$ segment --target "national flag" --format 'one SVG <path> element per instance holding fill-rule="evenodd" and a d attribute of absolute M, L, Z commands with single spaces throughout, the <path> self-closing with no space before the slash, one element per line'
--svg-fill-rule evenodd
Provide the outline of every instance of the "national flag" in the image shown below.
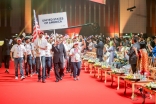
<path fill-rule="evenodd" d="M 37 35 L 41 32 L 40 29 L 36 16 L 36 14 L 35 10 L 33 10 L 34 18 L 33 28 L 33 32 L 32 37 L 33 35 L 33 40 L 31 41 L 34 41 L 37 37 Z"/>

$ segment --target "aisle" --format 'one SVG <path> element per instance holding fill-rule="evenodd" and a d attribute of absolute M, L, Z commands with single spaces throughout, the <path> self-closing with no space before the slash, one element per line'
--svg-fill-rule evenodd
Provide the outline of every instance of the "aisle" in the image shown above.
<path fill-rule="evenodd" d="M 122 95 L 123 93 L 123 89 L 117 91 L 114 89 L 110 87 L 109 88 L 110 84 L 109 82 L 106 86 L 103 82 L 98 81 L 90 76 L 82 70 L 80 79 L 79 81 L 75 81 L 71 78 L 69 74 L 65 74 L 65 75 L 64 79 L 60 82 L 58 83 L 54 82 L 54 75 L 52 71 L 51 76 L 50 78 L 46 80 L 46 83 L 43 83 L 37 82 L 37 75 L 33 76 L 32 78 L 28 77 L 24 81 L 16 80 L 14 78 L 14 69 L 10 69 L 10 74 L 5 74 L 4 72 L 4 68 L 0 68 L 0 104 L 139 104 L 143 100 L 139 100 L 134 102 L 129 99 L 130 96 L 126 97 Z"/>

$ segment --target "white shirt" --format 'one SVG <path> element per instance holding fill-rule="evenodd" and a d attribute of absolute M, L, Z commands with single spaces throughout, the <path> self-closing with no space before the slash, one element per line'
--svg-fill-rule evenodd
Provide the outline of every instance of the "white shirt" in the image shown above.
<path fill-rule="evenodd" d="M 42 48 L 46 48 L 48 45 L 47 44 L 47 40 L 46 39 L 42 37 L 42 39 L 38 38 L 34 41 L 34 49 L 39 52 L 36 53 L 36 57 L 45 56 L 45 50 L 41 49 L 37 49 L 38 46 Z"/>
<path fill-rule="evenodd" d="M 52 47 L 53 46 L 49 43 L 47 43 L 48 47 L 47 45 L 47 50 L 45 50 L 46 57 L 52 57 L 51 51 Z"/>
<path fill-rule="evenodd" d="M 12 46 L 14 47 L 11 48 L 11 52 L 13 52 L 13 57 L 16 58 L 23 57 L 24 56 L 24 52 L 26 52 L 26 50 L 24 46 L 25 45 L 19 44 L 21 45 L 16 44 Z"/>
<path fill-rule="evenodd" d="M 27 44 L 26 42 L 25 46 L 25 50 L 26 48 L 27 55 L 32 55 L 32 51 L 33 49 L 32 48 L 32 44 L 30 43 Z"/>
<path fill-rule="evenodd" d="M 80 56 L 81 52 L 80 48 L 79 50 L 78 48 L 77 52 L 75 48 L 72 48 L 70 51 L 70 55 L 72 55 L 71 58 L 71 62 L 80 62 L 81 60 Z"/>
<path fill-rule="evenodd" d="M 88 46 L 88 49 L 91 50 L 93 49 L 93 45 L 94 45 L 91 41 Z"/>
<path fill-rule="evenodd" d="M 34 43 L 31 43 L 33 52 L 34 57 L 36 57 L 36 52 L 34 46 L 35 48 Z"/>
<path fill-rule="evenodd" d="M 74 44 L 64 44 L 66 51 L 70 51 L 71 48 L 72 50 L 73 45 Z"/>

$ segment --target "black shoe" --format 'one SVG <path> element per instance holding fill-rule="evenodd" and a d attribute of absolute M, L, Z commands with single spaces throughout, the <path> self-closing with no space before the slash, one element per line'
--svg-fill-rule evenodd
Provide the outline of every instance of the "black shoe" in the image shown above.
<path fill-rule="evenodd" d="M 62 80 L 62 76 L 61 78 L 58 80 Z"/>
<path fill-rule="evenodd" d="M 59 80 L 55 80 L 55 82 L 59 82 Z"/>
<path fill-rule="evenodd" d="M 44 81 L 43 79 L 42 83 L 46 83 L 45 79 Z"/>
<path fill-rule="evenodd" d="M 4 72 L 9 74 L 9 71 L 8 70 L 4 70 L 6 71 Z"/>

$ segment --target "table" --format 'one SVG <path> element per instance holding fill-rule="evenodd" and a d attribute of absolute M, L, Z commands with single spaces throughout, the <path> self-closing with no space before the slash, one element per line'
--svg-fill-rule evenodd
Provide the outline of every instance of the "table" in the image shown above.
<path fill-rule="evenodd" d="M 108 82 L 107 81 L 107 74 L 110 73 L 110 76 L 112 71 L 111 68 L 102 68 L 101 73 L 104 73 L 104 77 L 105 77 L 104 83 Z"/>
<path fill-rule="evenodd" d="M 93 61 L 92 63 L 88 63 L 89 70 L 90 74 L 92 74 L 94 65 Z"/>
<path fill-rule="evenodd" d="M 87 71 L 88 65 L 88 60 L 83 60 L 83 63 L 85 71 Z"/>
<path fill-rule="evenodd" d="M 150 80 L 143 81 L 139 81 L 135 82 L 137 81 L 132 81 L 128 79 L 124 78 L 126 77 L 121 77 L 124 79 L 125 85 L 125 89 L 124 94 L 126 94 L 127 84 L 131 84 L 132 86 L 132 92 L 131 99 L 134 100 L 135 96 L 134 92 L 135 90 L 135 85 L 143 85 L 148 83 L 152 81 Z"/>
<path fill-rule="evenodd" d="M 120 79 L 123 79 L 123 76 L 126 76 L 123 74 L 116 74 L 112 72 L 111 73 L 111 79 L 112 81 L 111 86 L 113 86 L 114 78 L 113 80 L 114 77 L 117 78 L 117 90 L 121 89 L 120 88 Z"/>
<path fill-rule="evenodd" d="M 97 74 L 97 78 L 101 77 L 100 76 L 100 72 L 101 66 L 94 66 L 94 77 L 96 77 L 96 72 Z"/>
<path fill-rule="evenodd" d="M 156 90 L 152 90 L 148 88 L 144 85 L 142 86 L 143 92 L 143 100 L 142 104 L 145 104 L 145 92 L 149 92 L 150 94 L 154 94 L 155 96 L 155 104 L 156 104 Z"/>

